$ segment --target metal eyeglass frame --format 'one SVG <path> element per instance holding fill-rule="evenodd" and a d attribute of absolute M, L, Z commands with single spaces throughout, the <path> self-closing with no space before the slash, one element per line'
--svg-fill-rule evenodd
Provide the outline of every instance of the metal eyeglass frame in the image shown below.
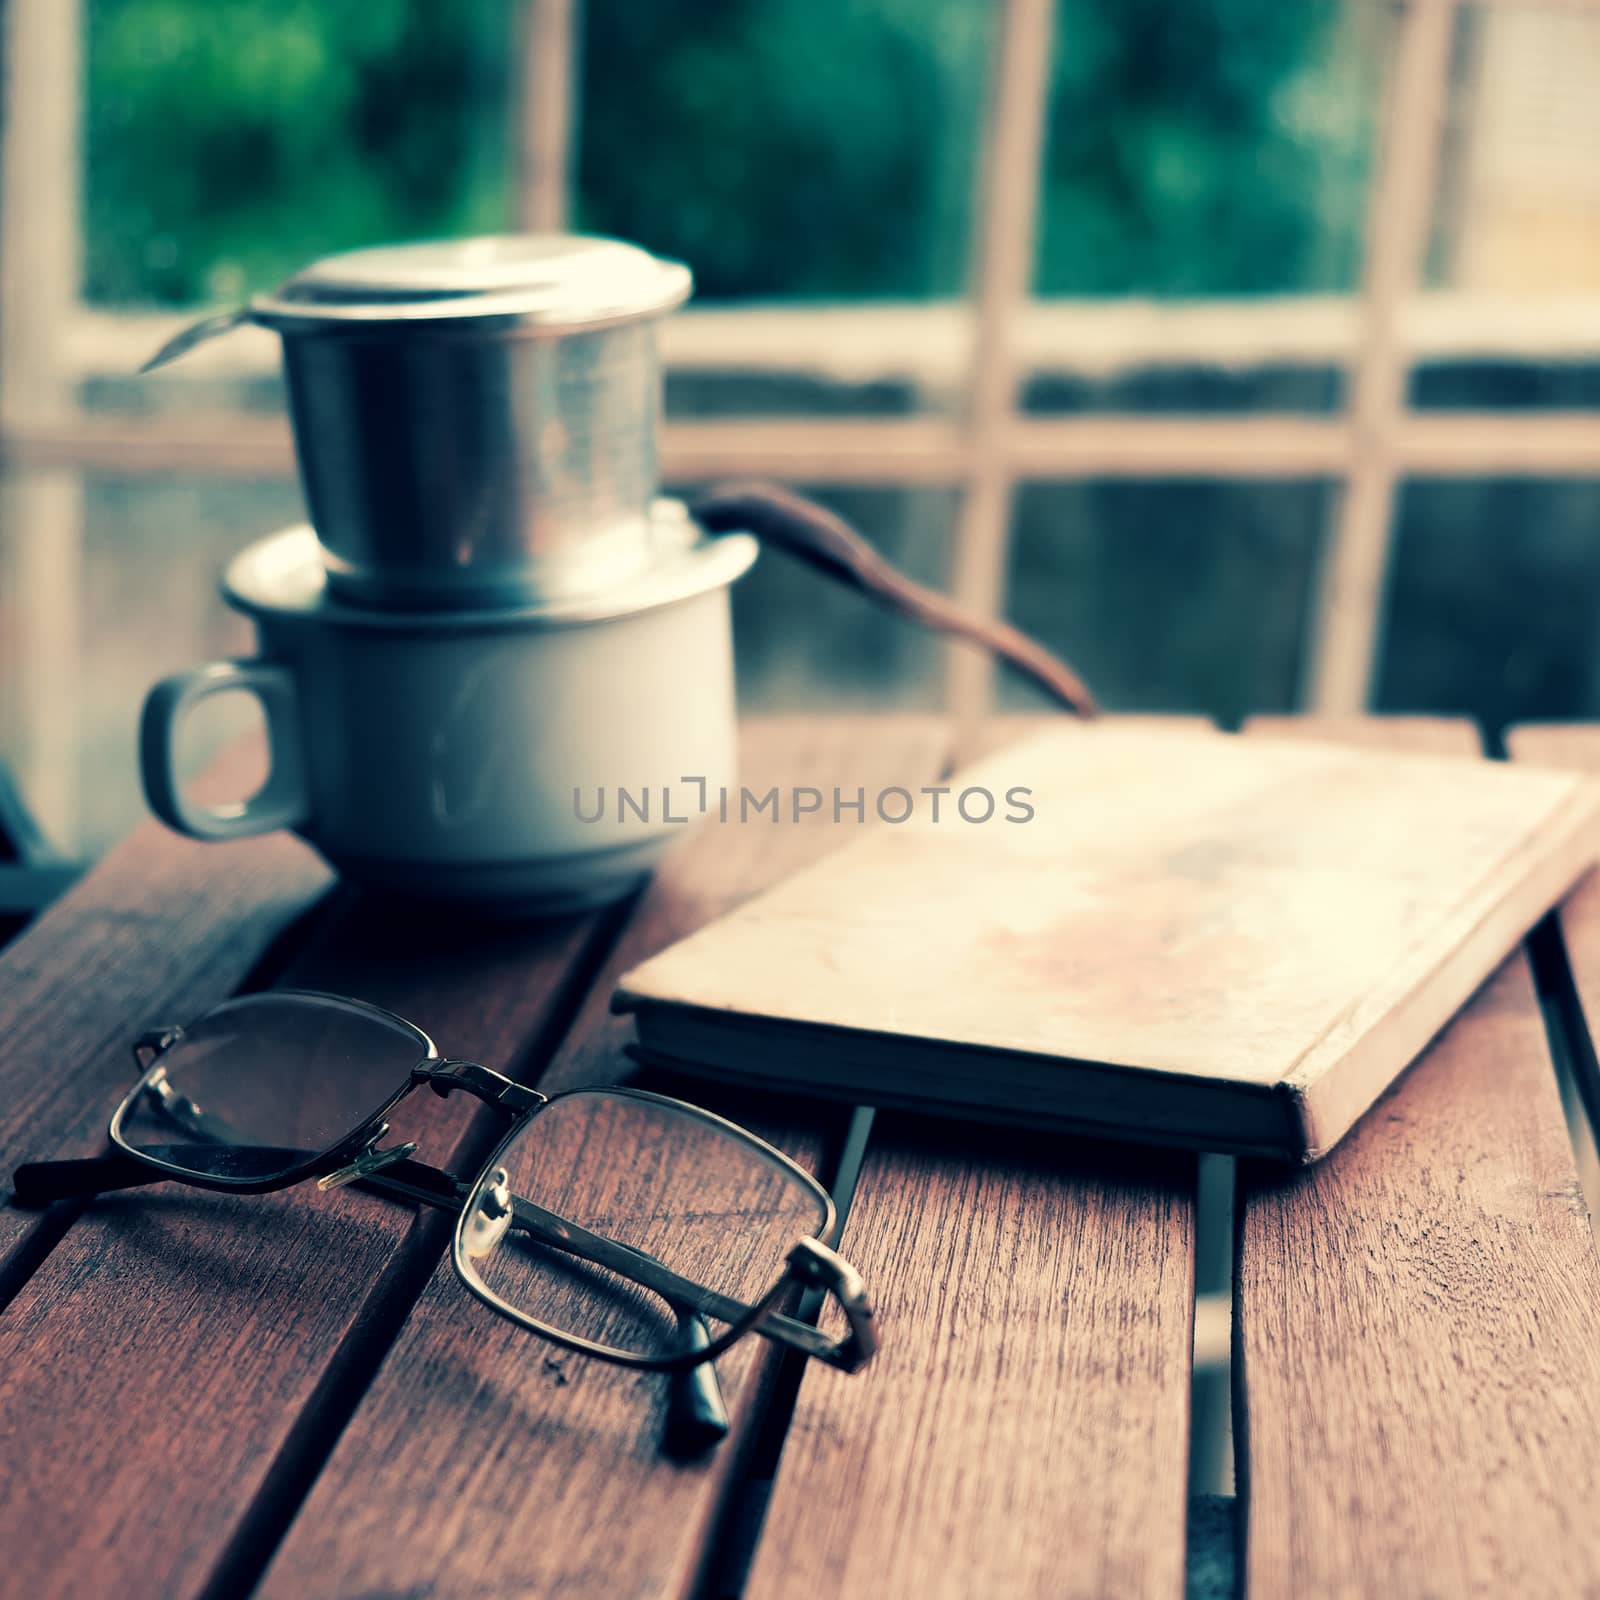
<path fill-rule="evenodd" d="M 143 1095 L 150 1094 L 194 1131 L 225 1142 L 232 1134 L 173 1090 L 160 1063 L 186 1033 L 178 1027 L 149 1031 L 132 1046 L 140 1077 L 114 1110 L 108 1128 L 115 1156 L 24 1164 L 13 1175 L 17 1203 L 32 1206 L 163 1181 L 237 1194 L 277 1192 L 314 1178 L 324 1190 L 349 1183 L 457 1213 L 451 1263 L 467 1290 L 492 1310 L 557 1345 L 621 1366 L 681 1374 L 709 1362 L 752 1331 L 848 1373 L 860 1369 L 877 1350 L 872 1314 L 860 1275 L 830 1248 L 839 1224 L 830 1194 L 788 1156 L 733 1122 L 686 1102 L 632 1087 L 596 1086 L 546 1096 L 475 1062 L 441 1057 L 429 1035 L 404 1019 L 368 1002 L 303 990 L 275 990 L 271 998 L 338 1002 L 415 1035 L 424 1052 L 403 1083 L 352 1130 L 320 1153 L 266 1179 L 199 1174 L 136 1149 L 123 1134 L 124 1120 Z M 600 1094 L 654 1104 L 705 1123 L 760 1154 L 809 1192 L 822 1209 L 822 1227 L 796 1241 L 775 1284 L 751 1306 L 684 1278 L 651 1255 L 588 1231 L 509 1191 L 500 1156 L 546 1107 L 573 1096 Z M 470 1264 L 475 1231 L 485 1225 L 522 1230 L 546 1246 L 594 1263 L 660 1296 L 692 1330 L 684 1350 L 657 1357 L 615 1348 L 543 1323 L 488 1290 Z M 510 1127 L 470 1183 L 411 1158 L 415 1143 L 379 1148 L 395 1108 L 424 1084 L 442 1098 L 462 1091 L 510 1116 Z M 844 1315 L 849 1332 L 836 1341 L 813 1324 L 779 1312 L 779 1301 L 795 1285 L 832 1294 Z M 224 1002 L 203 1015 L 208 1018 L 267 996 L 248 996 Z M 710 1338 L 704 1316 L 726 1323 L 724 1333 Z"/>

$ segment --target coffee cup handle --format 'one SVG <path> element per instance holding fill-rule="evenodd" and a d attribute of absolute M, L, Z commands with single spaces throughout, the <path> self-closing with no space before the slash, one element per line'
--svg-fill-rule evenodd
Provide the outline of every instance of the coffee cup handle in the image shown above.
<path fill-rule="evenodd" d="M 257 660 L 213 662 L 175 675 L 158 683 L 147 696 L 142 715 L 140 749 L 142 779 L 147 799 L 153 812 L 173 830 L 206 841 L 234 839 L 300 825 L 308 819 L 309 800 L 298 697 L 293 676 L 281 666 Z M 252 692 L 260 702 L 267 724 L 270 758 L 269 776 L 259 791 L 249 798 L 214 804 L 196 803 L 183 794 L 175 764 L 176 734 L 181 721 L 201 699 L 228 691 Z"/>

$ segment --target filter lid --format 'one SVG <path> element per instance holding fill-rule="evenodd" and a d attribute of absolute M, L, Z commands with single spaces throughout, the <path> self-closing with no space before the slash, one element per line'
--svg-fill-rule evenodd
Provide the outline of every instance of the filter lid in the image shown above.
<path fill-rule="evenodd" d="M 251 319 L 279 329 L 312 325 L 502 318 L 554 330 L 575 331 L 658 315 L 684 302 L 693 283 L 687 267 L 620 240 L 596 236 L 552 234 L 507 234 L 386 246 L 344 252 L 319 259 L 249 306 Z"/>

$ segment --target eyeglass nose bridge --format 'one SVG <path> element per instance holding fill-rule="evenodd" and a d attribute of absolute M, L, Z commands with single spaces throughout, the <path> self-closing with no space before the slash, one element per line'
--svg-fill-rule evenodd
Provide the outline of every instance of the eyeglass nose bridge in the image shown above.
<path fill-rule="evenodd" d="M 424 1061 L 412 1069 L 413 1084 L 425 1084 L 443 1099 L 456 1090 L 462 1090 L 485 1102 L 502 1106 L 515 1113 L 531 1111 L 548 1103 L 548 1097 L 535 1090 L 529 1089 L 480 1064 L 465 1060 L 446 1059 Z"/>

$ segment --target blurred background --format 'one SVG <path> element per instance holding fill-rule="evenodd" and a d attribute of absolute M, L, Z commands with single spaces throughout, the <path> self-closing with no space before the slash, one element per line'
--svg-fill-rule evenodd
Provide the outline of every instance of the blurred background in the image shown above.
<path fill-rule="evenodd" d="M 316 255 L 368 243 L 524 226 L 612 232 L 693 265 L 698 297 L 667 326 L 666 472 L 674 489 L 733 472 L 773 475 L 824 497 L 913 574 L 1008 615 L 1074 660 L 1112 708 L 1199 711 L 1231 724 L 1258 710 L 1467 712 L 1485 722 L 1600 715 L 1600 5 L 1458 0 L 827 0 L 6 0 L 0 239 L 0 755 L 56 845 L 91 856 L 142 814 L 132 751 L 138 705 L 156 676 L 250 642 L 214 593 L 226 557 L 301 513 L 271 336 L 241 333 L 160 376 L 133 378 L 137 363 L 188 317 L 271 285 Z M 771 556 L 734 596 L 744 708 L 1027 705 L 1027 693 Z"/>

